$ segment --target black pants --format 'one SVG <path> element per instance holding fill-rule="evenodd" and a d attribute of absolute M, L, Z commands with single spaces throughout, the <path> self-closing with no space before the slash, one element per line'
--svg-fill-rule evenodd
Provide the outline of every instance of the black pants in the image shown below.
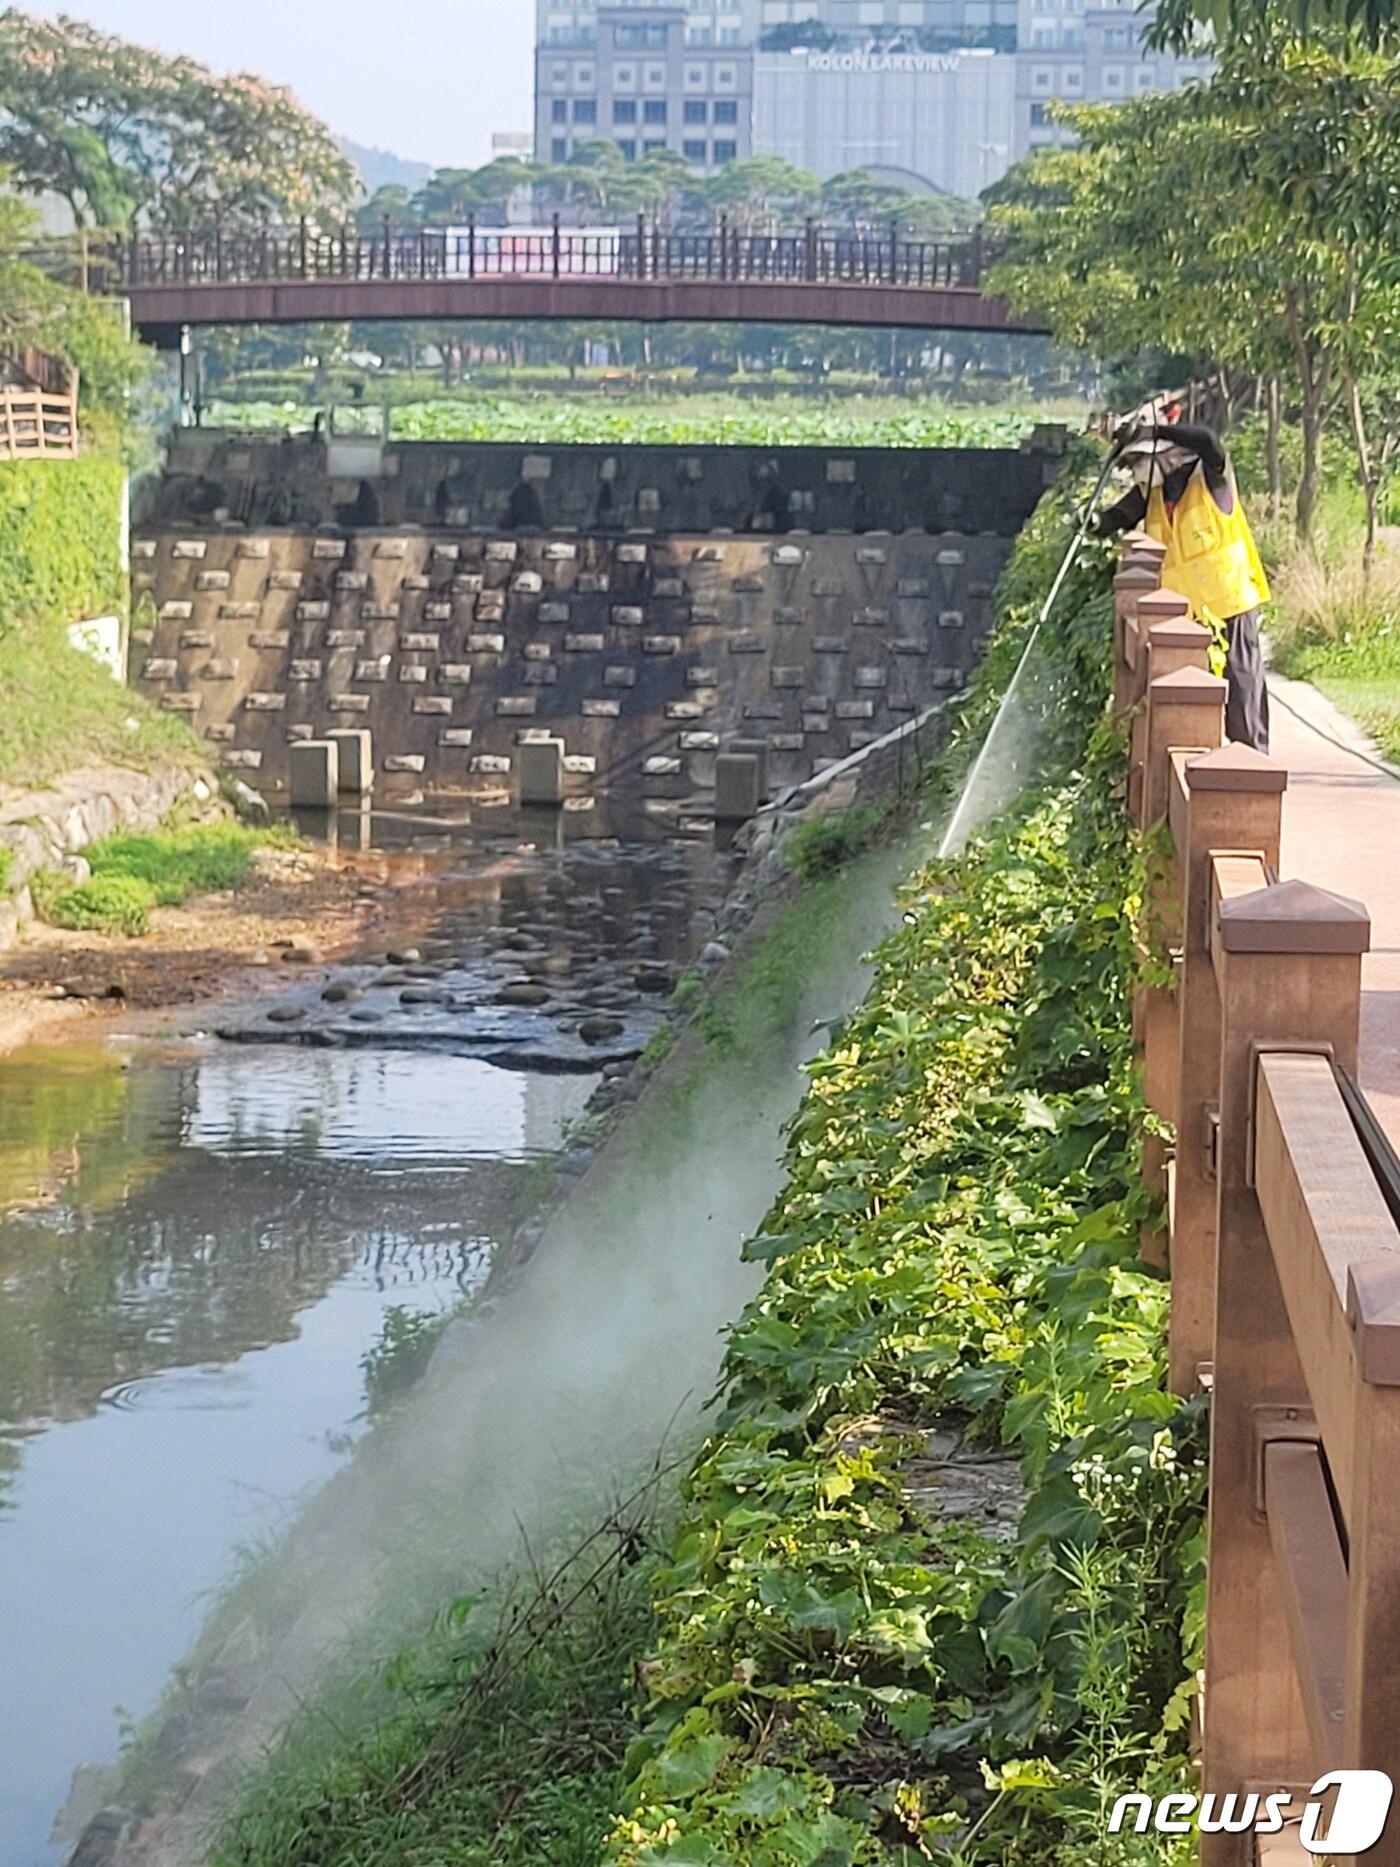
<path fill-rule="evenodd" d="M 1270 741 L 1270 707 L 1259 634 L 1260 611 L 1255 608 L 1228 621 L 1226 734 L 1229 740 L 1268 754 Z"/>

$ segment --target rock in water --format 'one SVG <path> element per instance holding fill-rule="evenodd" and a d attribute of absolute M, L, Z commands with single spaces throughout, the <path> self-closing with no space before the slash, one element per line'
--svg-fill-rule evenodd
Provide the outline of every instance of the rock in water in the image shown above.
<path fill-rule="evenodd" d="M 496 1003 L 521 1007 L 542 1007 L 550 1002 L 553 993 L 543 986 L 527 983 L 518 983 L 505 986 L 496 996 Z"/>
<path fill-rule="evenodd" d="M 625 1027 L 620 1019 L 599 1016 L 587 1018 L 579 1025 L 579 1036 L 587 1044 L 594 1045 L 607 1042 L 622 1035 Z"/>

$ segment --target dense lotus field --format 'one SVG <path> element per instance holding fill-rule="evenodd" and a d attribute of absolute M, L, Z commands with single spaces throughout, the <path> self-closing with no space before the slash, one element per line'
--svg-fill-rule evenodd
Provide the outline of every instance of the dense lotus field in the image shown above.
<path fill-rule="evenodd" d="M 961 410 L 935 402 L 862 400 L 760 405 L 726 397 L 607 400 L 602 397 L 492 396 L 433 399 L 402 404 L 391 411 L 391 435 L 396 440 L 625 445 L 693 445 L 951 448 L 1016 447 L 1035 423 L 1033 409 Z M 211 425 L 252 430 L 312 427 L 316 410 L 294 403 L 219 401 L 210 412 Z"/>

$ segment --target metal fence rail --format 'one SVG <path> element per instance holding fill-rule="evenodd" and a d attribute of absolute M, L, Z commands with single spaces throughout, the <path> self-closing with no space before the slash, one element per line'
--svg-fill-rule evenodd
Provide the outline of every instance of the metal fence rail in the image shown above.
<path fill-rule="evenodd" d="M 1160 587 L 1160 546 L 1131 539 L 1115 587 L 1115 710 L 1132 732 L 1128 808 L 1141 829 L 1166 834 L 1147 919 L 1174 959 L 1170 979 L 1139 986 L 1133 1007 L 1146 1098 L 1175 1144 L 1148 1138 L 1143 1173 L 1164 1204 L 1165 1230 L 1147 1236 L 1144 1253 L 1169 1266 L 1172 1286 L 1171 1387 L 1182 1397 L 1208 1390 L 1212 1412 L 1202 1788 L 1217 1799 L 1275 1787 L 1292 1793 L 1295 1823 L 1315 1781 L 1334 1771 L 1373 1771 L 1400 1780 L 1400 1165 L 1356 1082 L 1363 960 L 1372 932 L 1362 905 L 1279 875 L 1287 770 L 1253 751 L 1224 744 L 1225 682 L 1209 672 L 1210 632 L 1189 620 L 1185 600 Z M 1263 1856 L 1245 1825 L 1201 1832 L 1202 1867 L 1253 1867 Z M 1385 1833 L 1335 1851 L 1382 1867 L 1400 1867 L 1400 1815 Z"/>
<path fill-rule="evenodd" d="M 894 223 L 884 230 L 836 230 L 809 223 L 798 233 L 746 233 L 723 220 L 712 230 L 676 233 L 640 220 L 623 231 L 567 229 L 558 218 L 548 230 L 525 231 L 468 224 L 458 228 L 398 228 L 387 222 L 373 234 L 350 228 L 327 232 L 308 225 L 231 230 L 219 226 L 118 240 L 110 252 L 118 289 L 165 285 L 265 283 L 296 280 L 405 281 L 502 278 L 651 280 L 714 283 L 884 284 L 911 287 L 980 289 L 987 256 L 980 233 L 937 241 L 910 238 Z"/>

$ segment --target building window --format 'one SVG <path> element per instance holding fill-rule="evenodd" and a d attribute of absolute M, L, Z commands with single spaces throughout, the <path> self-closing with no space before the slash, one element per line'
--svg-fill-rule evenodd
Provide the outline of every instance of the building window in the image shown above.
<path fill-rule="evenodd" d="M 704 166 L 707 161 L 707 143 L 703 140 L 686 140 L 683 144 L 682 151 L 684 159 L 689 163 Z"/>
<path fill-rule="evenodd" d="M 573 104 L 573 119 L 575 123 L 592 125 L 597 123 L 597 103 L 595 99 L 576 99 Z"/>
<path fill-rule="evenodd" d="M 731 66 L 717 66 L 715 72 L 715 89 L 732 90 L 736 88 L 737 76 L 735 68 Z"/>
<path fill-rule="evenodd" d="M 652 90 L 664 90 L 667 85 L 667 73 L 665 65 L 650 65 L 645 69 L 644 80 L 645 88 Z"/>
<path fill-rule="evenodd" d="M 613 74 L 613 89 L 618 90 L 635 90 L 637 86 L 637 76 L 636 67 L 629 65 L 619 65 L 614 67 Z"/>
<path fill-rule="evenodd" d="M 574 89 L 588 91 L 593 88 L 595 77 L 593 65 L 581 65 L 575 69 L 574 78 Z"/>
<path fill-rule="evenodd" d="M 689 90 L 704 90 L 707 85 L 707 78 L 706 69 L 703 65 L 689 64 L 685 67 L 684 76 L 684 85 Z"/>
<path fill-rule="evenodd" d="M 1040 102 L 1033 102 L 1030 106 L 1030 122 L 1033 127 L 1043 127 L 1050 121 L 1047 106 Z"/>
<path fill-rule="evenodd" d="M 705 100 L 687 99 L 684 104 L 684 120 L 687 125 L 705 125 L 708 120 L 708 106 Z"/>
<path fill-rule="evenodd" d="M 715 124 L 735 125 L 738 121 L 738 105 L 736 100 L 720 100 L 715 103 L 714 120 Z"/>
<path fill-rule="evenodd" d="M 717 140 L 714 144 L 714 161 L 717 165 L 732 162 L 737 158 L 737 142 L 733 140 Z"/>
<path fill-rule="evenodd" d="M 635 124 L 637 120 L 637 105 L 634 99 L 614 99 L 612 111 L 614 125 Z"/>
<path fill-rule="evenodd" d="M 665 50 L 667 42 L 667 26 L 663 23 L 647 23 L 643 24 L 617 24 L 614 29 L 614 43 L 618 50 Z"/>
<path fill-rule="evenodd" d="M 552 140 L 551 149 L 551 159 L 556 163 L 562 163 L 567 160 L 569 152 L 569 146 L 567 138 L 556 137 Z"/>
<path fill-rule="evenodd" d="M 643 151 L 647 156 L 666 149 L 667 145 L 664 139 L 657 140 L 647 139 L 643 145 Z"/>
<path fill-rule="evenodd" d="M 568 104 L 566 99 L 556 99 L 552 101 L 551 114 L 551 119 L 554 124 L 565 124 L 568 119 Z"/>
<path fill-rule="evenodd" d="M 667 100 L 647 100 L 644 105 L 644 122 L 653 125 L 666 125 L 668 118 Z"/>
<path fill-rule="evenodd" d="M 1062 75 L 1064 88 L 1068 91 L 1082 91 L 1084 76 L 1082 67 L 1070 66 L 1065 68 Z"/>
<path fill-rule="evenodd" d="M 623 158 L 630 161 L 636 158 L 636 139 L 617 139 L 617 147 Z"/>

